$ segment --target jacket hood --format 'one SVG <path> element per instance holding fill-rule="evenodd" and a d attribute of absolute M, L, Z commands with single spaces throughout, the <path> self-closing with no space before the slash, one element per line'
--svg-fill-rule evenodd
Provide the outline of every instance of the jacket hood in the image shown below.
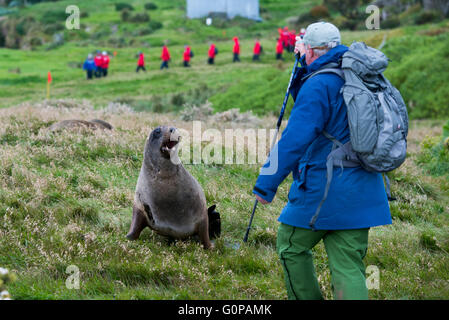
<path fill-rule="evenodd" d="M 344 45 L 338 45 L 338 46 L 332 49 L 328 52 L 327 53 L 320 57 L 307 67 L 307 71 L 306 74 L 316 71 L 325 65 L 331 63 L 331 62 L 338 63 L 340 62 L 343 55 L 348 51 L 348 47 Z"/>

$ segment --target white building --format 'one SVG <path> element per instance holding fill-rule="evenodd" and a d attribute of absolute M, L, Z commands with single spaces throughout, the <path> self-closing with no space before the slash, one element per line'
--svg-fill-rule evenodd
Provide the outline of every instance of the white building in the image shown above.
<path fill-rule="evenodd" d="M 219 13 L 226 14 L 228 18 L 234 18 L 235 16 L 239 16 L 255 20 L 260 20 L 259 11 L 259 0 L 187 0 L 187 18 L 198 18 L 207 17 L 211 13 Z"/>

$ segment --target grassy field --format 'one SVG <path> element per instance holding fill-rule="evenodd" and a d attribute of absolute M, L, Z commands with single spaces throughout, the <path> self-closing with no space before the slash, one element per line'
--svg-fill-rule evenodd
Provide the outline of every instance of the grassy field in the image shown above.
<path fill-rule="evenodd" d="M 258 166 L 240 165 L 188 165 L 187 169 L 196 177 L 203 187 L 209 204 L 217 203 L 223 219 L 223 235 L 216 243 L 216 251 L 204 251 L 195 240 L 170 244 L 147 228 L 137 242 L 131 242 L 125 239 L 131 220 L 131 209 L 135 185 L 140 168 L 145 137 L 154 126 L 167 123 L 192 131 L 191 124 L 176 117 L 150 113 L 106 112 L 94 109 L 86 103 L 67 102 L 65 108 L 43 104 L 28 105 L 0 110 L 0 145 L 0 265 L 14 271 L 19 279 L 8 288 L 14 299 L 286 299 L 282 271 L 275 252 L 276 219 L 286 201 L 289 181 L 283 183 L 273 204 L 258 209 L 249 243 L 236 251 L 226 245 L 241 242 L 248 221 L 253 200 L 251 189 L 258 173 Z M 410 137 L 410 156 L 402 167 L 391 175 L 393 193 L 399 199 L 391 204 L 394 225 L 375 228 L 370 232 L 370 244 L 365 264 L 378 266 L 380 273 L 380 290 L 370 290 L 370 297 L 374 299 L 414 299 L 449 298 L 449 273 L 446 267 L 449 262 L 448 192 L 449 188 L 447 176 L 437 177 L 427 176 L 415 162 L 422 136 L 441 134 L 441 123 L 413 122 Z M 116 128 L 111 132 L 68 131 L 55 134 L 48 132 L 47 127 L 58 120 L 70 118 L 105 118 Z M 332 298 L 324 246 L 320 243 L 314 251 L 318 275 L 326 298 Z M 81 273 L 80 290 L 70 290 L 65 287 L 68 265 L 77 265 Z M 222 131 L 231 123 L 203 122 L 203 128 L 218 128 Z M 265 123 L 275 121 L 269 117 Z"/>
<path fill-rule="evenodd" d="M 261 23 L 242 21 L 221 22 L 207 28 L 201 20 L 185 20 L 184 1 L 154 1 L 160 8 L 149 12 L 152 20 L 162 22 L 164 27 L 146 35 L 138 35 L 145 25 L 120 22 L 120 15 L 109 0 L 81 0 L 76 3 L 89 15 L 81 20 L 83 27 L 81 31 L 64 31 L 66 43 L 50 50 L 48 44 L 29 50 L 0 49 L 0 267 L 8 268 L 17 275 L 17 281 L 6 286 L 13 299 L 286 299 L 282 270 L 275 249 L 278 216 L 286 202 L 291 176 L 281 185 L 273 205 L 258 208 L 248 244 L 241 244 L 254 200 L 251 191 L 258 174 L 260 165 L 185 165 L 203 186 L 208 204 L 217 204 L 222 216 L 223 232 L 213 251 L 204 251 L 195 239 L 171 244 L 147 228 L 138 241 L 130 242 L 125 237 L 130 224 L 134 191 L 142 160 L 143 146 L 150 129 L 166 123 L 192 132 L 192 121 L 184 121 L 183 113 L 192 106 L 210 105 L 216 113 L 234 108 L 255 113 L 258 117 L 245 116 L 239 124 L 213 115 L 203 118 L 202 129 L 215 128 L 221 132 L 232 127 L 273 128 L 293 63 L 293 56 L 286 54 L 284 63 L 276 61 L 274 55 L 277 28 L 285 25 L 289 17 L 301 14 L 318 2 L 312 1 L 261 0 L 267 19 Z M 391 173 L 392 190 L 398 201 L 391 202 L 393 225 L 374 228 L 370 231 L 370 244 L 365 262 L 380 269 L 380 289 L 369 291 L 370 299 L 449 299 L 449 193 L 448 152 L 442 142 L 443 125 L 449 117 L 447 83 L 449 74 L 447 49 L 449 25 L 447 20 L 436 24 L 405 27 L 389 30 L 342 32 L 343 43 L 365 40 L 370 46 L 378 46 L 386 34 L 387 42 L 383 49 L 392 60 L 386 74 L 402 92 L 412 117 L 411 126 L 407 161 L 401 168 Z M 89 53 L 98 49 L 118 53 L 111 59 L 109 78 L 86 81 L 84 73 L 78 66 Z M 103 118 L 115 127 L 112 132 L 76 130 L 52 133 L 46 129 L 58 120 Z M 20 17 L 32 16 L 49 24 L 62 23 L 49 12 L 60 11 L 73 1 L 65 1 L 45 3 L 19 10 Z M 325 298 L 332 299 L 330 279 L 324 247 L 321 242 L 313 251 L 320 283 Z M 159 71 L 160 46 L 168 38 L 173 61 L 169 70 Z M 75 264 L 80 270 L 80 290 L 66 288 L 67 268 Z M 232 38 L 235 34 L 241 37 L 242 63 L 232 64 Z M 191 68 L 183 69 L 180 56 L 187 41 L 195 53 Z M 210 41 L 214 41 L 220 51 L 215 66 L 206 65 L 206 53 Z M 265 52 L 260 63 L 251 62 L 253 42 L 259 36 Z M 148 73 L 134 73 L 139 49 L 147 55 Z M 50 101 L 45 101 L 47 71 L 52 71 L 53 81 Z M 143 12 L 144 0 L 134 0 L 135 12 Z M 112 25 L 119 25 L 116 33 L 111 31 Z M 113 45 L 123 37 L 124 45 Z M 237 243 L 242 245 L 237 251 L 231 247 Z M 111 102 L 120 103 L 122 107 L 114 107 Z"/>

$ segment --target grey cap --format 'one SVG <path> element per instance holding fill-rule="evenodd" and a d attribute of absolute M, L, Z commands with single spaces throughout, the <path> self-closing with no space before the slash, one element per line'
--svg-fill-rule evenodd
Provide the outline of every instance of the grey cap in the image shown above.
<path fill-rule="evenodd" d="M 326 46 L 330 44 L 334 44 L 333 46 L 337 45 L 341 43 L 341 38 L 340 33 L 338 29 L 335 25 L 327 22 L 319 22 L 311 24 L 307 27 L 303 40 L 305 44 L 313 48 L 318 47 Z"/>

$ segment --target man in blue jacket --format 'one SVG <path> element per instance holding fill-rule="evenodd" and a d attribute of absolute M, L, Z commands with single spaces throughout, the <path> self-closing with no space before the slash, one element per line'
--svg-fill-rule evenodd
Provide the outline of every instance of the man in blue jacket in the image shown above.
<path fill-rule="evenodd" d="M 323 129 L 343 143 L 349 142 L 350 137 L 346 107 L 340 90 L 345 81 L 335 73 L 321 73 L 307 79 L 303 78 L 324 67 L 331 62 L 338 63 L 348 48 L 342 44 L 339 30 L 331 23 L 319 22 L 311 25 L 307 28 L 303 43 L 298 42 L 297 47 L 301 55 L 301 68 L 297 69 L 290 93 L 295 101 L 289 120 L 280 140 L 273 149 L 258 178 L 253 192 L 263 205 L 272 201 L 281 182 L 292 172 L 293 180 L 288 196 L 288 201 L 279 218 L 280 225 L 277 238 L 277 249 L 284 272 L 287 291 L 289 299 L 323 299 L 315 273 L 311 249 L 322 239 L 328 256 L 334 299 L 367 299 L 368 297 L 363 259 L 367 250 L 369 227 L 391 224 L 391 216 L 381 174 L 368 172 L 361 167 L 351 168 L 334 168 L 333 176 L 328 195 L 316 220 L 312 223 L 312 219 L 324 194 L 326 181 L 326 159 L 332 148 L 332 142 L 323 135 Z M 274 164 L 278 167 L 274 174 L 267 169 L 272 168 Z"/>

